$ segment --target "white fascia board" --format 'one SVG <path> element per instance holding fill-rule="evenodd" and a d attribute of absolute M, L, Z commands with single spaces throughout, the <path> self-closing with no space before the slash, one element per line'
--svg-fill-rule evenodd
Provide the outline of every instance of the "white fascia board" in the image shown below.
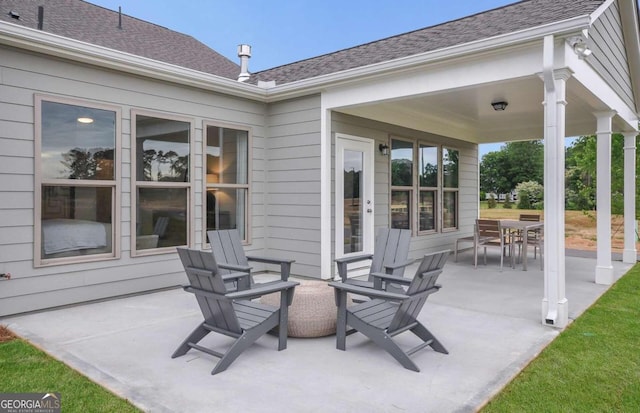
<path fill-rule="evenodd" d="M 457 57 L 489 51 L 541 39 L 550 34 L 557 36 L 568 35 L 589 28 L 591 23 L 591 18 L 587 15 L 507 34 L 454 46 L 411 56 L 352 69 L 276 86 L 267 90 L 267 101 L 272 102 L 315 93 L 320 93 L 324 88 L 355 80 L 360 81 L 364 79 L 378 77 L 392 71 L 398 71 Z"/>
<path fill-rule="evenodd" d="M 635 99 L 635 111 L 640 118 L 640 20 L 638 6 L 636 0 L 620 0 L 621 16 L 625 43 L 630 69 L 632 85 Z"/>
<path fill-rule="evenodd" d="M 617 0 L 607 0 L 591 14 L 590 18 L 591 20 L 591 24 L 593 24 L 610 6 Z"/>
<path fill-rule="evenodd" d="M 0 44 L 1 44 L 102 67 L 202 89 L 233 95 L 250 99 L 264 101 L 265 93 L 263 89 L 251 84 L 247 84 L 222 77 L 143 57 L 88 43 L 64 37 L 50 33 L 0 21 Z"/>

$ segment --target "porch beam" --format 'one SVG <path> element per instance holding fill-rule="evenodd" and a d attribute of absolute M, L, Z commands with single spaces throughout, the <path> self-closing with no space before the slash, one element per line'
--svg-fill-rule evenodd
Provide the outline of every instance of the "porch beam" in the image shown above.
<path fill-rule="evenodd" d="M 596 181 L 597 193 L 596 197 L 597 217 L 597 258 L 595 274 L 595 282 L 598 284 L 609 285 L 614 282 L 614 278 L 611 254 L 611 158 L 612 120 L 615 112 L 611 111 L 594 113 L 597 119 L 597 146 L 596 173 L 597 177 Z"/>
<path fill-rule="evenodd" d="M 636 236 L 636 210 L 635 206 L 636 200 L 636 138 L 637 132 L 628 132 L 623 133 L 624 139 L 624 239 L 623 262 L 633 264 L 637 263 Z"/>
<path fill-rule="evenodd" d="M 565 282 L 564 201 L 564 179 L 565 157 L 564 148 L 566 117 L 566 82 L 571 76 L 571 71 L 564 69 L 558 70 L 554 68 L 555 60 L 554 56 L 555 52 L 554 37 L 549 35 L 544 39 L 543 62 L 543 75 L 545 99 L 544 104 L 544 235 L 544 295 L 542 303 L 542 324 L 562 328 L 568 324 L 568 302 L 565 296 Z"/>

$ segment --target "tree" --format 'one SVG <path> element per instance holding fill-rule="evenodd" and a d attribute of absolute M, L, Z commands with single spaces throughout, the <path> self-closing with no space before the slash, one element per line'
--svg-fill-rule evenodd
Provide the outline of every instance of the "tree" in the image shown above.
<path fill-rule="evenodd" d="M 515 187 L 518 194 L 518 209 L 542 209 L 543 205 L 544 189 L 542 185 L 534 181 L 521 182 Z"/>
<path fill-rule="evenodd" d="M 486 192 L 508 193 L 515 188 L 518 183 L 528 181 L 533 181 L 542 184 L 544 176 L 543 172 L 544 162 L 544 148 L 541 141 L 535 140 L 536 141 L 509 142 L 498 151 L 489 153 L 484 156 L 480 165 L 480 189 Z"/>
<path fill-rule="evenodd" d="M 567 167 L 566 178 L 566 188 L 567 196 L 566 205 L 567 209 L 575 209 L 590 210 L 596 208 L 597 155 L 597 140 L 595 136 L 584 136 L 577 139 L 567 151 L 566 160 Z M 613 134 L 611 142 L 611 206 L 613 214 L 623 214 L 624 210 L 624 137 L 619 134 Z M 640 216 L 640 197 L 636 197 L 636 214 Z M 636 194 L 640 189 L 640 180 L 636 180 Z M 636 163 L 640 157 L 640 153 L 636 153 Z M 639 140 L 636 139 L 636 147 Z"/>

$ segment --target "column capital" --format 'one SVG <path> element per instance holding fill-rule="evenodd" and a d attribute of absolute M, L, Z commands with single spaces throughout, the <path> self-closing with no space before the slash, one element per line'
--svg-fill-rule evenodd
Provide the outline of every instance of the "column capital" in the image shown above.
<path fill-rule="evenodd" d="M 607 111 L 603 111 L 593 112 L 593 115 L 598 119 L 610 119 L 614 117 L 617 113 L 617 111 L 611 110 Z"/>
<path fill-rule="evenodd" d="M 571 78 L 574 72 L 569 68 L 560 68 L 562 69 L 558 69 L 554 70 L 554 78 L 557 80 L 561 80 L 566 81 Z"/>

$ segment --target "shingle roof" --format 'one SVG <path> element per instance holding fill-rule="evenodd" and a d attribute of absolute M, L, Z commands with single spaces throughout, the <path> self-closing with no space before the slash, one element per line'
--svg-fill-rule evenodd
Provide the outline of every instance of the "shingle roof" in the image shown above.
<path fill-rule="evenodd" d="M 446 23 L 422 29 L 328 54 L 254 73 L 248 82 L 255 83 L 259 81 L 274 81 L 278 84 L 282 84 L 396 59 L 514 32 L 583 15 L 589 15 L 605 2 L 604 0 L 527 0 Z"/>
<path fill-rule="evenodd" d="M 44 6 L 44 19 L 43 30 L 58 35 L 160 61 L 236 80 L 240 71 L 239 66 L 192 37 L 124 14 L 122 16 L 122 29 L 118 29 L 119 13 L 81 0 L 0 0 L 0 20 L 6 21 L 32 28 L 38 28 L 38 6 Z M 21 18 L 15 19 L 9 15 L 10 11 L 18 13 Z"/>

